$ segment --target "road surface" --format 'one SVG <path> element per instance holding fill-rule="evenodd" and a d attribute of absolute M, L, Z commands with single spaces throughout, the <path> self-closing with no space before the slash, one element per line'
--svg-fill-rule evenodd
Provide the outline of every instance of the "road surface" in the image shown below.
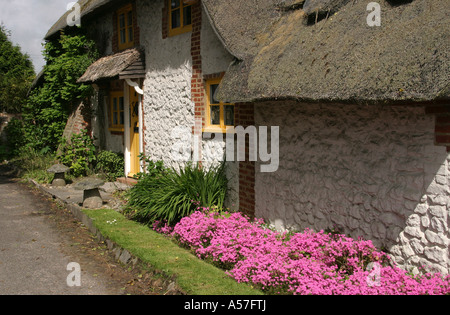
<path fill-rule="evenodd" d="M 106 248 L 94 240 L 93 236 L 64 209 L 59 208 L 52 202 L 44 198 L 25 184 L 20 183 L 16 180 L 3 176 L 0 168 L 0 295 L 112 295 L 135 294 L 151 294 L 151 288 L 147 288 L 144 283 L 139 283 L 142 276 L 125 269 L 116 263 Z M 82 271 L 78 272 L 77 265 Z"/>

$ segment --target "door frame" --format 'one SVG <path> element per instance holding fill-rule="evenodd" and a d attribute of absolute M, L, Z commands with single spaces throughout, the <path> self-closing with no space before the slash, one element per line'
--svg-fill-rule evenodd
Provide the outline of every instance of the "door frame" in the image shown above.
<path fill-rule="evenodd" d="M 124 84 L 125 117 L 124 133 L 125 147 L 124 153 L 125 165 L 125 173 L 126 177 L 135 174 L 130 174 L 131 172 L 132 155 L 131 148 L 131 137 L 134 135 L 131 131 L 130 120 L 131 122 L 130 111 L 130 88 L 134 88 L 138 95 L 139 109 L 139 152 L 142 153 L 143 151 L 143 134 L 142 130 L 143 122 L 143 112 L 142 107 L 143 95 L 143 91 L 140 87 L 140 84 L 133 81 L 129 79 L 125 79 L 126 84 Z M 142 172 L 142 164 L 140 161 L 140 168 L 139 172 Z M 139 158 L 138 156 L 134 158 Z"/>

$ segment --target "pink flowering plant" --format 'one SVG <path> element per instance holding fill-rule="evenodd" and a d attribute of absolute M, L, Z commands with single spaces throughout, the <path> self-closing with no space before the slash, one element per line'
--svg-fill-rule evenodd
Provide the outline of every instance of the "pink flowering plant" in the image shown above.
<path fill-rule="evenodd" d="M 153 229 L 174 238 L 181 246 L 191 249 L 200 259 L 204 259 L 225 270 L 229 276 L 239 282 L 251 284 L 268 294 L 321 295 L 383 295 L 406 294 L 415 295 L 434 294 L 438 295 L 450 294 L 450 276 L 444 277 L 438 274 L 425 274 L 414 276 L 395 266 L 390 260 L 387 254 L 377 250 L 371 241 L 355 240 L 343 235 L 307 230 L 302 233 L 279 233 L 269 229 L 263 220 L 252 220 L 240 213 L 222 213 L 206 208 L 200 208 L 191 215 L 182 219 L 174 228 L 163 222 L 154 222 Z"/>

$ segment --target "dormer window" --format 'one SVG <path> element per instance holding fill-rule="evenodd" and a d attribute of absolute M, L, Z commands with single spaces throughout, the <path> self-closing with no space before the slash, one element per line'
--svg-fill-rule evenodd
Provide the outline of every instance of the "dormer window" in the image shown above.
<path fill-rule="evenodd" d="M 206 129 L 203 131 L 210 132 L 226 133 L 228 127 L 234 127 L 235 123 L 235 107 L 234 103 L 222 102 L 216 99 L 216 93 L 218 88 L 221 81 L 221 77 L 216 79 L 211 79 L 206 81 L 207 106 L 206 111 L 207 116 L 206 117 Z"/>
<path fill-rule="evenodd" d="M 131 4 L 117 11 L 118 39 L 118 44 L 119 50 L 124 50 L 130 48 L 134 46 L 134 31 L 133 26 L 134 20 L 132 6 Z"/>
<path fill-rule="evenodd" d="M 196 1 L 176 0 L 165 0 L 169 2 L 169 36 L 173 36 L 187 32 L 192 31 L 192 3 Z"/>

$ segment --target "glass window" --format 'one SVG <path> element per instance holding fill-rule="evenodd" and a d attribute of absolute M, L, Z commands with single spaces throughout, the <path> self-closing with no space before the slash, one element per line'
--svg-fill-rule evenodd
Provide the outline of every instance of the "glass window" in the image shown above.
<path fill-rule="evenodd" d="M 119 50 L 123 50 L 134 46 L 134 39 L 133 18 L 134 20 L 133 14 L 132 5 L 128 5 L 117 12 L 118 20 L 119 47 Z"/>
<path fill-rule="evenodd" d="M 183 26 L 187 26 L 192 24 L 192 6 L 188 6 L 183 8 Z"/>
<path fill-rule="evenodd" d="M 211 116 L 210 124 L 213 125 L 220 125 L 220 106 L 210 106 L 211 111 L 210 118 Z"/>
<path fill-rule="evenodd" d="M 222 102 L 216 98 L 218 89 L 220 83 L 220 79 L 213 79 L 206 82 L 207 88 L 207 104 L 208 108 L 207 113 L 208 113 L 207 128 L 209 127 L 215 130 L 220 128 L 221 132 L 225 132 L 228 126 L 234 126 L 235 122 L 234 104 Z"/>
<path fill-rule="evenodd" d="M 211 84 L 210 87 L 210 103 L 213 104 L 217 104 L 221 103 L 216 99 L 216 93 L 219 85 L 217 84 Z"/>
<path fill-rule="evenodd" d="M 234 105 L 224 105 L 224 122 L 225 126 L 234 126 Z"/>
<path fill-rule="evenodd" d="M 186 4 L 182 1 L 178 0 L 170 0 L 169 15 L 170 20 L 169 25 L 169 35 L 172 36 L 187 32 L 192 29 L 192 5 Z"/>
<path fill-rule="evenodd" d="M 123 92 L 119 92 L 118 91 L 114 92 L 111 92 L 110 96 L 111 100 L 111 104 L 110 111 L 111 115 L 110 128 L 111 131 L 123 131 L 124 125 L 124 101 Z"/>

